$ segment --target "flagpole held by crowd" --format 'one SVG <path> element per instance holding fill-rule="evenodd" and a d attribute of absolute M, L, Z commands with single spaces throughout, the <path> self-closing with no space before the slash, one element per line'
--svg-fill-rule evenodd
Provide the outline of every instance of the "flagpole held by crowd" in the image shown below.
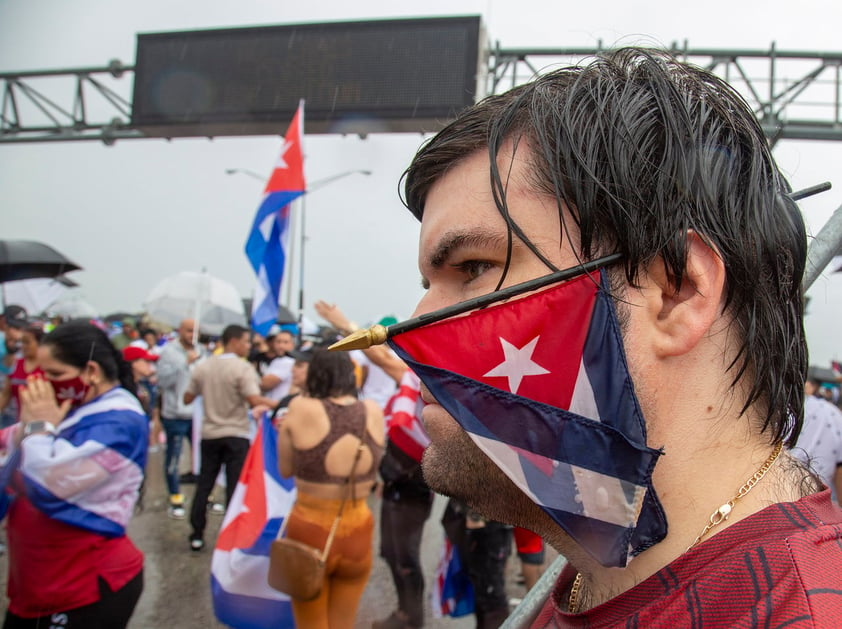
<path fill-rule="evenodd" d="M 291 203 L 306 192 L 306 183 L 303 167 L 303 152 L 302 148 L 304 104 L 302 99 L 286 133 L 279 156 L 265 187 L 262 201 L 257 211 L 245 245 L 245 253 L 258 279 L 252 306 L 251 327 L 264 336 L 276 322 L 280 299 L 280 291 L 289 250 Z"/>
<path fill-rule="evenodd" d="M 253 301 L 251 317 L 252 328 L 264 335 L 275 321 L 277 311 L 281 301 L 281 289 L 286 278 L 284 305 L 291 310 L 293 300 L 293 268 L 296 257 L 298 269 L 298 321 L 300 327 L 304 308 L 304 281 L 306 226 L 304 195 L 352 174 L 371 175 L 371 170 L 355 169 L 346 171 L 315 181 L 308 187 L 305 182 L 303 167 L 304 103 L 302 99 L 285 137 L 280 156 L 267 182 L 262 203 L 259 208 L 246 244 L 246 254 L 258 278 L 258 283 Z M 225 174 L 244 174 L 255 179 L 264 180 L 257 172 L 243 168 L 227 168 Z M 298 207 L 293 211 L 292 203 L 299 198 Z"/>

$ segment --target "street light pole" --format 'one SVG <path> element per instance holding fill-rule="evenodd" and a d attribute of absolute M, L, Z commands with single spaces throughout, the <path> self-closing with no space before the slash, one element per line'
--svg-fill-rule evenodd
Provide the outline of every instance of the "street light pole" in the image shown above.
<path fill-rule="evenodd" d="M 230 175 L 239 174 L 243 174 L 255 179 L 262 181 L 266 181 L 266 177 L 260 175 L 254 171 L 248 169 L 236 168 L 229 168 L 225 170 L 226 174 Z"/>
<path fill-rule="evenodd" d="M 371 175 L 373 171 L 362 169 L 346 171 L 311 182 L 307 187 L 306 193 L 313 192 L 339 179 L 355 174 L 359 174 L 367 176 Z M 252 170 L 241 168 L 228 168 L 224 170 L 227 175 L 242 174 L 261 181 L 266 181 L 267 177 L 262 176 L 256 172 Z"/>
<path fill-rule="evenodd" d="M 305 225 L 306 218 L 305 205 L 306 199 L 302 196 L 300 217 L 301 229 L 299 252 L 299 305 L 298 303 L 299 343 L 300 343 L 302 331 L 302 323 L 304 307 L 304 272 L 305 252 L 306 232 Z M 360 169 L 347 171 L 331 176 L 317 180 L 308 186 L 308 193 L 328 185 L 339 179 L 355 174 L 360 174 L 368 177 L 373 173 L 369 170 Z"/>
<path fill-rule="evenodd" d="M 300 334 L 304 305 L 304 271 L 306 231 L 305 226 L 305 198 L 308 193 L 313 192 L 338 180 L 354 174 L 359 174 L 367 176 L 371 175 L 372 171 L 364 169 L 354 169 L 316 180 L 310 183 L 301 199 L 300 224 L 300 235 L 298 248 L 299 268 L 299 303 L 298 308 L 299 330 Z M 224 172 L 228 175 L 242 174 L 261 181 L 268 180 L 254 171 L 242 168 L 227 168 Z M 288 274 L 286 306 L 290 307 L 292 299 L 292 274 Z M 290 231 L 294 232 L 298 222 L 294 220 L 294 213 L 291 217 Z M 290 242 L 290 260 L 294 259 L 293 237 Z"/>

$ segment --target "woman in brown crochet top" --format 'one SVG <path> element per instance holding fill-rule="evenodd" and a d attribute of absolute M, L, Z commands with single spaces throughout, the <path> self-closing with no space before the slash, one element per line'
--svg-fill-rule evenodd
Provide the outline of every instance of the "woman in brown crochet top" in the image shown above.
<path fill-rule="evenodd" d="M 384 423 L 382 411 L 373 401 L 358 401 L 353 363 L 346 353 L 321 350 L 315 353 L 310 364 L 307 379 L 307 397 L 299 396 L 292 400 L 279 429 L 279 465 L 281 474 L 295 477 L 298 494 L 290 515 L 286 537 L 323 549 L 344 497 L 346 502 L 326 563 L 325 582 L 318 598 L 312 601 L 292 601 L 296 627 L 353 627 L 357 608 L 371 570 L 374 520 L 366 501 L 376 482 L 376 474 L 384 447 Z"/>

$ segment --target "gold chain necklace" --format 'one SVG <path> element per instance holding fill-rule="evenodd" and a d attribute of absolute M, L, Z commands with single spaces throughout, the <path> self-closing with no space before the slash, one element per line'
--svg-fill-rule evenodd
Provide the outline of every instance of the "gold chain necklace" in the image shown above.
<path fill-rule="evenodd" d="M 732 511 L 735 503 L 746 495 L 765 475 L 778 458 L 783 448 L 783 443 L 778 443 L 773 451 L 760 468 L 743 484 L 735 495 L 711 514 L 709 521 L 685 552 L 696 546 L 709 531 L 727 519 Z M 568 601 L 568 613 L 573 614 L 578 612 L 579 601 L 582 583 L 582 573 L 577 573 L 572 584 Z"/>

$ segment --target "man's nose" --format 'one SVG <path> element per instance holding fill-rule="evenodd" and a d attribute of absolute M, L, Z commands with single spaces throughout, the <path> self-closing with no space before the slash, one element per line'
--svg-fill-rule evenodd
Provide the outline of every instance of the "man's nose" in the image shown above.
<path fill-rule="evenodd" d="M 411 316 L 413 318 L 442 308 L 450 304 L 436 291 L 429 289 L 419 302 Z"/>

